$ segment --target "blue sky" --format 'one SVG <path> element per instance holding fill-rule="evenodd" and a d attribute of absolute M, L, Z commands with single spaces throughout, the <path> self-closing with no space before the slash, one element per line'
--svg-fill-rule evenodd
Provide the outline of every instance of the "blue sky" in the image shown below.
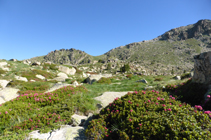
<path fill-rule="evenodd" d="M 0 59 L 8 59 L 15 58 L 19 60 L 27 59 L 38 56 L 46 55 L 50 52 L 55 50 L 75 48 L 84 51 L 89 54 L 94 56 L 101 55 L 114 48 L 135 42 L 146 40 L 150 40 L 173 28 L 184 26 L 195 23 L 201 19 L 211 19 L 211 0 L 127 0 L 0 0 Z"/>

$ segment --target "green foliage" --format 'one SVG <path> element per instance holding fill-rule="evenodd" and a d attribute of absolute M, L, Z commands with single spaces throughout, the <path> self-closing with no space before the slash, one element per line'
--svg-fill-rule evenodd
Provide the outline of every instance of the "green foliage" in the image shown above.
<path fill-rule="evenodd" d="M 7 72 L 1 69 L 0 70 L 0 74 L 5 74 Z"/>
<path fill-rule="evenodd" d="M 97 83 L 106 84 L 111 84 L 111 82 L 110 78 L 107 78 L 103 77 L 97 81 Z"/>
<path fill-rule="evenodd" d="M 155 78 L 154 82 L 155 81 L 162 81 L 162 78 Z"/>
<path fill-rule="evenodd" d="M 111 65 L 112 64 L 108 63 L 107 68 L 107 70 L 111 70 Z"/>
<path fill-rule="evenodd" d="M 41 75 L 45 77 L 47 79 L 53 79 L 56 75 L 43 70 L 39 70 L 35 69 L 30 71 L 25 71 L 21 72 L 21 76 L 24 77 L 25 77 L 29 80 L 44 81 L 36 77 L 36 75 Z"/>
<path fill-rule="evenodd" d="M 130 70 L 130 68 L 129 64 L 125 64 L 124 66 L 120 68 L 120 72 L 126 72 Z"/>
<path fill-rule="evenodd" d="M 103 63 L 104 62 L 101 58 L 100 60 L 99 58 L 98 63 Z"/>
<path fill-rule="evenodd" d="M 44 70 L 49 69 L 54 70 L 58 70 L 58 68 L 56 64 L 51 64 L 45 63 L 44 62 L 43 67 Z"/>
<path fill-rule="evenodd" d="M 114 102 L 109 104 L 106 108 L 102 109 L 100 113 L 91 122 L 86 131 L 87 137 L 91 139 L 103 139 L 108 140 L 113 139 L 132 140 L 130 139 L 139 140 L 141 139 L 146 140 L 158 140 L 181 139 L 210 139 L 211 135 L 210 131 L 211 127 L 210 119 L 208 115 L 198 110 L 193 108 L 189 105 L 176 100 L 175 101 L 175 97 L 170 96 L 165 92 L 160 92 L 152 90 L 153 91 L 135 91 L 124 96 L 120 98 L 116 98 Z"/>
<path fill-rule="evenodd" d="M 77 68 L 75 68 L 76 70 L 76 74 L 82 74 L 84 72 L 82 71 Z"/>
<path fill-rule="evenodd" d="M 185 73 L 181 75 L 181 79 L 189 78 L 190 77 L 190 73 Z"/>
<path fill-rule="evenodd" d="M 133 74 L 128 74 L 126 77 L 130 79 L 133 77 Z"/>
<path fill-rule="evenodd" d="M 56 129 L 60 127 L 60 125 L 72 124 L 71 117 L 75 112 L 82 113 L 86 113 L 86 114 L 92 110 L 95 110 L 94 101 L 87 93 L 87 89 L 81 86 L 75 88 L 71 86 L 67 86 L 50 93 L 29 93 L 27 92 L 18 97 L 17 98 L 5 103 L 0 106 L 0 126 L 1 132 L 0 139 L 6 139 L 6 137 L 14 137 L 15 135 L 19 138 L 25 134 L 24 132 L 29 132 L 33 130 L 40 130 L 41 133 L 47 132 L 51 130 Z M 88 100 L 89 102 L 83 103 Z"/>

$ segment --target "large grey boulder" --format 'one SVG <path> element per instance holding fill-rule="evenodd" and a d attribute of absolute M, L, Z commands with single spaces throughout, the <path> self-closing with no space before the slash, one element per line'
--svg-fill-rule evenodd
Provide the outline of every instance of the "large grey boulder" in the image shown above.
<path fill-rule="evenodd" d="M 7 65 L 7 62 L 0 62 L 0 68 L 1 68 Z"/>
<path fill-rule="evenodd" d="M 85 128 L 80 126 L 73 127 L 69 125 L 62 125 L 60 129 L 54 130 L 50 132 L 41 134 L 37 131 L 39 130 L 34 131 L 30 133 L 29 132 L 29 137 L 26 138 L 26 140 L 31 140 L 32 138 L 32 140 L 36 139 L 43 140 L 85 140 L 87 139 L 85 135 Z"/>
<path fill-rule="evenodd" d="M 61 72 L 56 75 L 59 77 L 68 78 L 67 74 L 66 74 L 62 72 Z"/>
<path fill-rule="evenodd" d="M 28 65 L 31 64 L 31 61 L 27 60 L 24 60 L 23 63 Z"/>
<path fill-rule="evenodd" d="M 198 55 L 194 56 L 194 74 L 192 80 L 197 83 L 201 83 L 207 85 L 211 84 L 211 52 L 205 52 L 203 53 L 202 53 Z"/>
<path fill-rule="evenodd" d="M 42 80 L 45 80 L 45 77 L 41 75 L 36 75 L 36 77 Z"/>
<path fill-rule="evenodd" d="M 63 66 L 59 66 L 59 71 L 63 72 L 69 75 L 74 75 L 76 73 L 76 69 L 72 67 L 72 68 L 67 67 Z"/>
<path fill-rule="evenodd" d="M 17 93 L 19 90 L 20 89 L 10 88 L 7 87 L 2 90 L 0 90 L 0 104 L 5 103 L 7 101 L 9 101 L 19 96 L 19 94 Z"/>
<path fill-rule="evenodd" d="M 40 66 L 41 64 L 41 62 L 40 62 L 36 61 L 38 62 L 34 62 L 33 61 L 32 66 Z"/>
<path fill-rule="evenodd" d="M 177 80 L 181 80 L 181 77 L 179 76 L 175 76 L 174 79 Z"/>
<path fill-rule="evenodd" d="M 16 59 L 11 59 L 9 61 L 17 62 L 16 61 L 18 60 Z"/>
<path fill-rule="evenodd" d="M 129 92 L 106 92 L 104 93 L 100 96 L 93 98 L 96 100 L 100 101 L 101 102 L 101 106 L 104 108 L 105 107 L 114 101 L 114 99 L 118 97 L 119 98 L 120 98 L 128 93 Z"/>
<path fill-rule="evenodd" d="M 97 81 L 103 77 L 107 78 L 112 77 L 112 74 L 93 74 L 89 76 L 85 81 L 90 84 L 91 84 L 96 81 Z"/>
<path fill-rule="evenodd" d="M 10 81 L 4 80 L 0 80 L 0 84 L 2 88 L 5 88 Z"/>
<path fill-rule="evenodd" d="M 72 126 L 73 125 L 74 126 L 82 126 L 85 121 L 86 121 L 88 117 L 87 116 L 83 116 L 75 114 L 71 116 L 71 118 L 73 122 Z"/>
<path fill-rule="evenodd" d="M 17 75 L 14 76 L 16 80 L 18 80 L 28 82 L 28 81 L 26 77 L 16 76 Z"/>

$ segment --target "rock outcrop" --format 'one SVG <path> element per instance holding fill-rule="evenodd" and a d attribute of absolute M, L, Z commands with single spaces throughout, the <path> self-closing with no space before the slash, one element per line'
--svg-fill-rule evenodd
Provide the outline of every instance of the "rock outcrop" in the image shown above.
<path fill-rule="evenodd" d="M 59 66 L 59 71 L 63 72 L 69 75 L 74 75 L 76 73 L 76 69 L 75 68 L 71 68 L 63 66 Z"/>
<path fill-rule="evenodd" d="M 94 82 L 99 80 L 100 78 L 105 77 L 105 78 L 112 77 L 112 74 L 93 74 L 89 76 L 86 80 L 87 83 L 92 84 Z"/>
<path fill-rule="evenodd" d="M 197 83 L 201 83 L 202 84 L 207 85 L 211 84 L 211 52 L 206 52 L 202 53 L 198 55 L 194 56 L 194 62 L 195 60 L 194 67 L 194 73 L 193 78 L 192 80 Z"/>

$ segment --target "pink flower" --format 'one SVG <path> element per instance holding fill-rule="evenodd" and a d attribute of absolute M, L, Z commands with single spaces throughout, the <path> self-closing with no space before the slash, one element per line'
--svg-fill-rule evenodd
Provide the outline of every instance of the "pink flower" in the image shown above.
<path fill-rule="evenodd" d="M 158 97 L 157 100 L 160 100 L 160 97 Z"/>
<path fill-rule="evenodd" d="M 11 111 L 11 109 L 8 110 Z"/>
<path fill-rule="evenodd" d="M 137 94 L 139 92 L 135 91 L 133 92 Z"/>
<path fill-rule="evenodd" d="M 169 108 L 166 110 L 171 111 L 171 109 Z"/>
<path fill-rule="evenodd" d="M 132 121 L 130 118 L 129 121 Z"/>
<path fill-rule="evenodd" d="M 133 112 L 133 110 L 130 110 L 130 112 Z"/>
<path fill-rule="evenodd" d="M 199 106 L 195 105 L 195 108 L 202 110 L 203 108 L 199 105 L 197 105 Z"/>
<path fill-rule="evenodd" d="M 183 105 L 180 104 L 179 106 L 181 107 Z"/>
<path fill-rule="evenodd" d="M 173 101 L 175 98 L 176 97 L 172 97 Z"/>
<path fill-rule="evenodd" d="M 172 95 L 168 96 L 171 97 L 172 97 Z"/>
<path fill-rule="evenodd" d="M 5 114 L 8 114 L 7 110 L 6 112 L 5 110 Z"/>
<path fill-rule="evenodd" d="M 164 100 L 164 98 L 160 99 L 163 100 Z"/>
<path fill-rule="evenodd" d="M 168 103 L 171 105 L 172 105 L 172 103 Z"/>
<path fill-rule="evenodd" d="M 139 127 L 140 126 L 143 124 L 139 123 Z"/>
<path fill-rule="evenodd" d="M 165 107 L 167 105 L 164 104 L 161 106 Z"/>
<path fill-rule="evenodd" d="M 158 103 L 155 104 L 158 105 Z"/>
<path fill-rule="evenodd" d="M 151 102 L 149 99 L 148 102 Z"/>
<path fill-rule="evenodd" d="M 210 98 L 210 95 L 207 95 L 208 98 Z"/>
<path fill-rule="evenodd" d="M 210 114 L 211 112 L 211 111 L 204 111 L 205 114 Z"/>
<path fill-rule="evenodd" d="M 163 110 L 166 111 L 166 109 Z"/>
<path fill-rule="evenodd" d="M 143 94 L 146 94 L 146 92 L 142 91 Z"/>

